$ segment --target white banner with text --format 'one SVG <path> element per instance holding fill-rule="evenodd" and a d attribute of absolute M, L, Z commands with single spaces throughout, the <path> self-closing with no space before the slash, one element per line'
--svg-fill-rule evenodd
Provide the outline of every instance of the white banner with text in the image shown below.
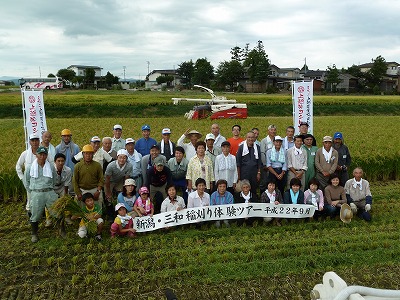
<path fill-rule="evenodd" d="M 295 130 L 295 134 L 299 134 L 299 126 L 301 122 L 307 122 L 309 126 L 308 129 L 308 133 L 313 134 L 313 81 L 303 81 L 299 82 L 294 82 L 292 90 L 293 104 L 294 124 Z"/>
<path fill-rule="evenodd" d="M 29 140 L 29 134 L 37 134 L 41 138 L 42 133 L 47 130 L 47 125 L 46 121 L 44 104 L 43 97 L 43 91 L 41 90 L 39 91 L 23 90 L 24 107 L 25 119 L 25 125 L 27 136 L 27 140 Z"/>
<path fill-rule="evenodd" d="M 141 232 L 152 231 L 164 228 L 188 224 L 193 224 L 205 221 L 212 221 L 249 218 L 254 217 L 289 218 L 291 219 L 312 217 L 314 215 L 315 207 L 311 205 L 293 204 L 280 204 L 278 205 L 266 203 L 245 203 L 241 204 L 237 204 L 199 207 L 180 210 L 181 211 L 171 211 L 154 215 L 152 217 L 148 216 L 138 217 L 134 218 L 134 227 L 137 232 Z"/>

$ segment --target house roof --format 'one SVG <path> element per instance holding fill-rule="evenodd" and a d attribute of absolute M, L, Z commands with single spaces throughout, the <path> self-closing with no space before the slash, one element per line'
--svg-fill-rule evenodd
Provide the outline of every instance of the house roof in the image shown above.
<path fill-rule="evenodd" d="M 73 68 L 85 69 L 89 68 L 98 69 L 104 69 L 98 66 L 94 66 L 80 65 L 71 65 L 66 69 Z"/>
<path fill-rule="evenodd" d="M 309 70 L 303 75 L 307 77 L 314 76 L 322 76 L 327 72 L 324 70 Z"/>
<path fill-rule="evenodd" d="M 177 75 L 177 71 L 174 69 L 167 69 L 163 70 L 154 70 L 149 73 L 148 76 L 156 73 L 165 74 L 170 74 Z"/>

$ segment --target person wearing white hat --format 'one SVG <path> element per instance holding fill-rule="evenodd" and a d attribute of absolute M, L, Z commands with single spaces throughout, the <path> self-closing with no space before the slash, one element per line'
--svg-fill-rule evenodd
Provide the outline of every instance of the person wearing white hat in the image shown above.
<path fill-rule="evenodd" d="M 316 153 L 315 158 L 316 175 L 316 179 L 320 182 L 320 187 L 323 191 L 328 184 L 331 173 L 332 174 L 336 171 L 338 163 L 338 152 L 333 148 L 332 143 L 332 136 L 324 136 L 323 141 L 323 147 L 319 148 Z"/>
<path fill-rule="evenodd" d="M 17 174 L 20 180 L 23 181 L 25 171 L 33 162 L 36 158 L 36 152 L 38 148 L 40 143 L 39 136 L 38 134 L 30 134 L 29 139 L 29 145 L 28 149 L 22 152 L 15 166 Z M 30 194 L 27 190 L 27 197 L 26 210 L 28 211 L 28 215 L 30 214 L 29 209 Z"/>
<path fill-rule="evenodd" d="M 163 128 L 161 133 L 162 135 L 162 139 L 157 145 L 159 146 L 160 150 L 160 154 L 164 155 L 166 157 L 167 161 L 171 158 L 175 156 L 175 149 L 176 145 L 170 140 L 171 132 L 170 128 Z"/>
<path fill-rule="evenodd" d="M 115 210 L 117 213 L 117 215 L 110 229 L 111 234 L 111 238 L 113 238 L 117 236 L 125 236 L 125 235 L 131 238 L 136 236 L 135 235 L 136 231 L 133 227 L 133 218 L 127 214 L 127 209 L 123 203 L 119 203 L 115 206 Z"/>
<path fill-rule="evenodd" d="M 215 137 L 213 133 L 208 133 L 206 136 L 205 140 L 206 144 L 206 154 L 211 160 L 214 167 L 216 156 L 217 156 L 222 153 L 221 148 L 219 147 L 215 147 L 214 145 Z"/>
<path fill-rule="evenodd" d="M 137 194 L 136 187 L 136 183 L 134 179 L 130 178 L 126 179 L 125 180 L 122 192 L 118 194 L 117 201 L 119 203 L 124 204 L 126 209 L 127 209 L 129 215 L 133 215 L 134 209 L 133 211 L 134 204 L 137 198 L 136 195 Z"/>
<path fill-rule="evenodd" d="M 296 177 L 301 180 L 301 189 L 303 192 L 306 185 L 305 180 L 305 174 L 308 168 L 307 161 L 307 153 L 302 146 L 303 144 L 303 140 L 302 136 L 298 135 L 294 137 L 294 146 L 288 149 L 286 153 L 287 157 L 287 166 L 288 170 L 287 183 L 287 189 L 290 189 L 289 184 L 291 179 Z"/>
<path fill-rule="evenodd" d="M 103 170 L 105 170 L 104 166 L 111 162 L 113 159 L 110 155 L 109 153 L 108 153 L 102 148 L 100 146 L 101 139 L 97 136 L 93 136 L 90 141 L 91 146 L 92 146 L 94 151 L 93 160 L 99 162 L 102 167 Z M 80 161 L 83 157 L 82 151 L 80 152 L 74 156 L 72 160 L 76 163 Z"/>
<path fill-rule="evenodd" d="M 282 146 L 283 138 L 277 135 L 273 137 L 273 142 L 274 146 L 266 152 L 266 163 L 265 167 L 268 171 L 267 177 L 268 181 L 275 180 L 277 187 L 283 196 L 284 193 L 285 185 L 286 184 L 287 160 L 286 152 Z"/>
<path fill-rule="evenodd" d="M 105 174 L 105 193 L 107 202 L 112 202 L 113 194 L 115 193 L 117 194 L 122 191 L 124 183 L 126 179 L 130 178 L 131 174 L 132 174 L 133 168 L 132 164 L 127 160 L 128 156 L 128 152 L 124 149 L 120 149 L 117 153 L 117 160 L 110 163 L 107 167 Z"/>
<path fill-rule="evenodd" d="M 135 149 L 135 140 L 132 138 L 127 138 L 125 147 L 128 153 L 128 161 L 132 164 L 133 170 L 132 168 L 132 173 L 130 177 L 134 179 L 136 183 L 136 185 L 139 189 L 143 184 L 142 165 L 142 160 L 143 158 L 141 154 Z"/>
<path fill-rule="evenodd" d="M 114 124 L 113 131 L 114 135 L 112 139 L 112 150 L 118 151 L 118 150 L 126 148 L 125 147 L 125 140 L 121 137 L 122 135 L 122 127 L 120 124 L 116 124 L 115 126 Z"/>

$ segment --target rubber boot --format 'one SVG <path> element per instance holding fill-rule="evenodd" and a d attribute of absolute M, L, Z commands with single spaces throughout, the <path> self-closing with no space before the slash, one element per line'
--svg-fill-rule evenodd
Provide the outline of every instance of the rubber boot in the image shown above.
<path fill-rule="evenodd" d="M 31 228 L 32 232 L 31 237 L 31 242 L 34 243 L 38 242 L 38 237 L 37 232 L 38 234 L 38 229 L 39 225 L 38 222 L 31 222 Z"/>
<path fill-rule="evenodd" d="M 66 236 L 65 224 L 64 220 L 61 220 L 60 223 L 59 233 L 62 238 L 65 238 Z"/>

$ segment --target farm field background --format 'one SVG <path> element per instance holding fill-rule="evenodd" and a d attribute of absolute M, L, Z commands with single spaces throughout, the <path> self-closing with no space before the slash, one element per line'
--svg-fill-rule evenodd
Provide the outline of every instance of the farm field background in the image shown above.
<path fill-rule="evenodd" d="M 400 167 L 399 157 L 400 145 L 396 138 L 400 128 L 400 96 L 318 96 L 315 100 L 315 109 L 320 111 L 314 119 L 315 135 L 320 146 L 323 135 L 331 135 L 336 131 L 342 131 L 353 158 L 353 166 L 361 165 L 372 185 L 373 203 L 373 221 L 368 224 L 356 218 L 348 225 L 337 219 L 318 222 L 297 222 L 278 227 L 259 224 L 253 227 L 236 227 L 216 229 L 210 225 L 200 230 L 190 227 L 141 235 L 133 240 L 120 239 L 110 240 L 106 232 L 102 244 L 91 240 L 81 240 L 76 236 L 77 223 L 67 228 L 67 239 L 58 238 L 56 229 L 45 229 L 42 223 L 39 233 L 40 243 L 30 244 L 30 228 L 23 209 L 24 190 L 14 171 L 15 164 L 24 147 L 24 137 L 20 93 L 0 93 L 0 140 L 2 147 L 0 154 L 0 235 L 2 250 L 0 254 L 0 299 L 56 299 L 117 297 L 121 299 L 161 299 L 164 288 L 169 287 L 176 291 L 179 299 L 309 299 L 309 293 L 315 284 L 320 283 L 325 271 L 336 271 L 348 284 L 393 289 L 400 289 L 399 209 Z M 170 106 L 170 97 L 184 97 L 193 93 L 139 93 L 135 100 L 132 93 L 116 92 L 102 92 L 46 93 L 44 97 L 49 130 L 53 133 L 53 144 L 57 145 L 60 140 L 59 132 L 64 128 L 72 129 L 74 141 L 82 147 L 93 135 L 112 136 L 112 125 L 118 123 L 123 126 L 123 137 L 141 137 L 140 127 L 146 123 L 152 127 L 152 136 L 158 141 L 162 127 L 172 128 L 172 140 L 176 141 L 187 128 L 196 129 L 204 135 L 210 131 L 211 120 L 185 120 L 182 113 L 193 105 L 179 107 Z M 292 123 L 290 95 L 225 95 L 253 105 L 260 115 L 243 120 L 219 120 L 222 135 L 230 137 L 232 124 L 241 124 L 243 134 L 253 127 L 261 128 L 260 137 L 265 137 L 268 124 L 277 124 L 279 134 L 284 136 L 286 127 Z M 116 105 L 121 105 L 122 114 L 105 117 Z M 164 108 L 162 117 L 157 117 L 160 105 Z M 193 92 L 200 98 L 209 96 Z M 124 107 L 124 101 L 131 102 Z"/>
<path fill-rule="evenodd" d="M 104 117 L 120 117 L 128 113 L 129 117 L 138 118 L 160 116 L 164 117 L 175 116 L 183 116 L 185 112 L 193 107 L 194 102 L 182 102 L 177 106 L 172 106 L 172 97 L 182 98 L 187 97 L 209 99 L 209 94 L 195 90 L 182 92 L 157 92 L 107 91 L 45 91 L 44 95 L 47 116 L 53 118 L 61 116 L 71 118 L 81 117 L 89 114 L 95 118 Z M 314 116 L 331 115 L 400 115 L 400 96 L 380 96 L 370 95 L 366 96 L 352 95 L 314 95 Z M 230 99 L 235 99 L 239 102 L 248 103 L 249 116 L 257 117 L 272 116 L 292 116 L 292 102 L 290 93 L 280 94 L 249 94 L 215 93 L 219 96 L 223 95 Z M 17 92 L 2 92 L 0 96 L 0 118 L 21 118 L 21 94 Z"/>

